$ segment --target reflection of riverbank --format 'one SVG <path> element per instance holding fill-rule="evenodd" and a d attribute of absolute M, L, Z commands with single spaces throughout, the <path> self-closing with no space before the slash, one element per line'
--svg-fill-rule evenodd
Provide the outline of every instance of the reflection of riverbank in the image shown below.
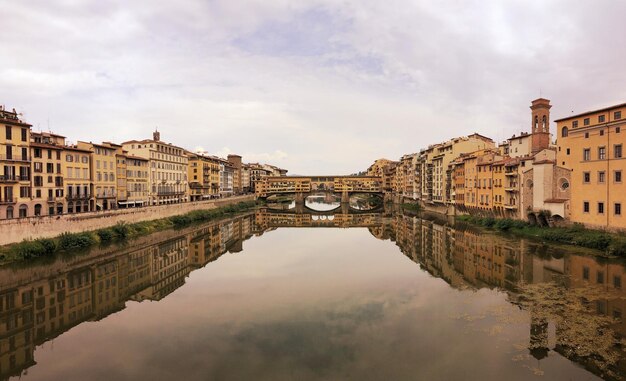
<path fill-rule="evenodd" d="M 621 348 L 621 339 L 626 333 L 623 315 L 626 310 L 626 293 L 622 284 L 626 277 L 624 261 L 602 258 L 586 254 L 586 250 L 579 248 L 577 254 L 556 246 L 550 246 L 523 239 L 505 237 L 470 228 L 455 229 L 451 227 L 412 217 L 396 216 L 388 225 L 369 230 L 375 237 L 395 241 L 402 252 L 431 274 L 446 281 L 450 286 L 460 289 L 498 288 L 507 293 L 508 300 L 531 313 L 530 340 L 527 344 L 529 354 L 540 360 L 552 351 L 581 364 L 594 373 L 608 379 L 622 380 L 626 371 L 626 358 Z M 495 311 L 485 315 L 495 319 L 494 329 L 503 324 L 514 323 Z"/>
<path fill-rule="evenodd" d="M 55 262 L 20 268 L 0 268 L 0 299 L 4 308 L 2 317 L 3 342 L 9 344 L 0 355 L 1 376 L 17 375 L 35 363 L 35 348 L 86 321 L 97 321 L 126 308 L 126 301 L 163 300 L 186 283 L 190 273 L 218 259 L 225 253 L 244 252 L 244 241 L 272 230 L 288 227 L 322 227 L 367 228 L 377 239 L 393 241 L 405 255 L 427 272 L 460 290 L 498 289 L 505 293 L 508 301 L 531 313 L 529 339 L 522 348 L 537 358 L 555 352 L 589 367 L 597 374 L 616 374 L 622 370 L 622 353 L 617 347 L 613 334 L 622 335 L 626 330 L 621 320 L 625 305 L 621 282 L 624 277 L 624 267 L 620 262 L 561 251 L 557 248 L 469 229 L 455 229 L 448 225 L 399 214 L 386 216 L 380 213 L 357 213 L 353 214 L 277 213 L 261 209 L 255 212 L 178 231 L 172 230 L 131 242 L 127 247 L 111 247 L 94 250 L 90 254 L 59 259 Z M 511 317 L 498 311 L 484 311 L 500 327 L 511 323 Z"/>

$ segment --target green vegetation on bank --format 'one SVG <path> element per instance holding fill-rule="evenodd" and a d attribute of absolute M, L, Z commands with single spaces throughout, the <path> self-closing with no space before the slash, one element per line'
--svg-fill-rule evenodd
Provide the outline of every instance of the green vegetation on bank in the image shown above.
<path fill-rule="evenodd" d="M 206 210 L 196 210 L 183 215 L 178 215 L 165 218 L 129 224 L 124 222 L 120 222 L 113 226 L 89 232 L 72 233 L 66 232 L 54 238 L 44 238 L 33 240 L 27 240 L 0 248 L 0 262 L 6 263 L 11 262 L 51 256 L 59 252 L 85 249 L 101 243 L 103 244 L 133 238 L 171 228 L 180 228 L 191 224 L 228 216 L 255 208 L 257 204 L 253 201 L 244 201 L 239 203 Z"/>
<path fill-rule="evenodd" d="M 574 245 L 582 247 L 600 250 L 612 255 L 626 256 L 626 237 L 620 234 L 616 234 L 598 230 L 587 229 L 581 224 L 575 224 L 571 226 L 563 227 L 540 227 L 523 221 L 511 219 L 499 219 L 491 217 L 465 216 L 456 216 L 457 220 L 480 226 L 486 228 L 503 232 L 509 232 L 521 236 L 540 239 L 546 241 L 557 243 Z"/>

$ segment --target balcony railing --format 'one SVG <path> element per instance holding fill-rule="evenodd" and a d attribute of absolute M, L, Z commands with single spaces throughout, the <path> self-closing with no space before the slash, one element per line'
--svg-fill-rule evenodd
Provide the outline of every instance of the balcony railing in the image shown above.
<path fill-rule="evenodd" d="M 13 204 L 17 203 L 16 202 L 16 199 L 12 198 L 8 198 L 0 200 L 0 205 Z"/>
<path fill-rule="evenodd" d="M 73 195 L 68 195 L 66 196 L 67 200 L 87 200 L 91 198 L 93 196 L 86 194 L 71 194 Z"/>
<path fill-rule="evenodd" d="M 184 191 L 159 191 L 161 192 L 157 192 L 157 196 L 169 196 L 180 195 L 184 195 Z"/>
<path fill-rule="evenodd" d="M 0 154 L 0 160 L 9 161 L 10 161 L 30 162 L 32 157 L 28 156 L 24 157 L 21 155 L 12 155 L 8 156 L 5 154 Z"/>
<path fill-rule="evenodd" d="M 30 176 L 9 175 L 1 175 L 0 178 L 0 182 L 11 182 L 26 181 L 30 181 Z"/>

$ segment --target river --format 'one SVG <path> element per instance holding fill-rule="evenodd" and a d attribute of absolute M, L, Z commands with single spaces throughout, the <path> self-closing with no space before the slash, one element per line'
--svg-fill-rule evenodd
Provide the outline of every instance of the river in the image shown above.
<path fill-rule="evenodd" d="M 626 367 L 621 338 L 626 331 L 621 315 L 626 311 L 624 262 L 593 256 L 590 251 L 560 246 L 549 246 L 518 238 L 486 233 L 472 227 L 391 212 L 340 210 L 322 212 L 260 209 L 225 220 L 155 234 L 118 245 L 100 247 L 87 252 L 66 254 L 50 260 L 0 267 L 0 379 L 47 380 L 510 380 L 624 380 Z"/>

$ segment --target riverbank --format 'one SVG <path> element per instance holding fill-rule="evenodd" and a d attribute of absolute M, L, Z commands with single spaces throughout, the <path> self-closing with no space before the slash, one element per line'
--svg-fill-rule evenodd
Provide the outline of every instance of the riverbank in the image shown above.
<path fill-rule="evenodd" d="M 0 264 L 5 264 L 13 262 L 52 256 L 62 252 L 85 249 L 101 244 L 113 242 L 122 242 L 126 240 L 172 228 L 180 228 L 198 222 L 204 222 L 219 218 L 225 217 L 256 208 L 257 204 L 254 200 L 249 200 L 209 209 L 199 209 L 184 214 L 146 221 L 131 223 L 121 221 L 112 226 L 106 227 L 96 230 L 76 232 L 64 232 L 55 237 L 47 238 L 30 239 L 17 243 L 0 247 Z"/>
<path fill-rule="evenodd" d="M 216 208 L 244 201 L 254 200 L 254 195 L 244 195 L 221 199 L 152 206 L 133 208 L 50 216 L 33 217 L 7 220 L 0 220 L 0 246 L 20 242 L 24 240 L 30 240 L 55 237 L 65 232 L 76 233 L 84 231 L 91 231 L 116 225 L 121 222 L 132 223 L 147 221 L 185 214 L 195 210 Z"/>
<path fill-rule="evenodd" d="M 491 230 L 502 232 L 510 233 L 518 236 L 556 243 L 578 246 L 603 251 L 605 254 L 626 257 L 626 235 L 615 233 L 611 233 L 604 231 L 588 229 L 578 223 L 567 227 L 540 227 L 535 225 L 531 225 L 525 221 L 509 219 L 499 219 L 491 217 L 482 217 L 466 215 L 467 216 L 457 216 L 456 220 L 462 222 L 482 227 Z"/>

